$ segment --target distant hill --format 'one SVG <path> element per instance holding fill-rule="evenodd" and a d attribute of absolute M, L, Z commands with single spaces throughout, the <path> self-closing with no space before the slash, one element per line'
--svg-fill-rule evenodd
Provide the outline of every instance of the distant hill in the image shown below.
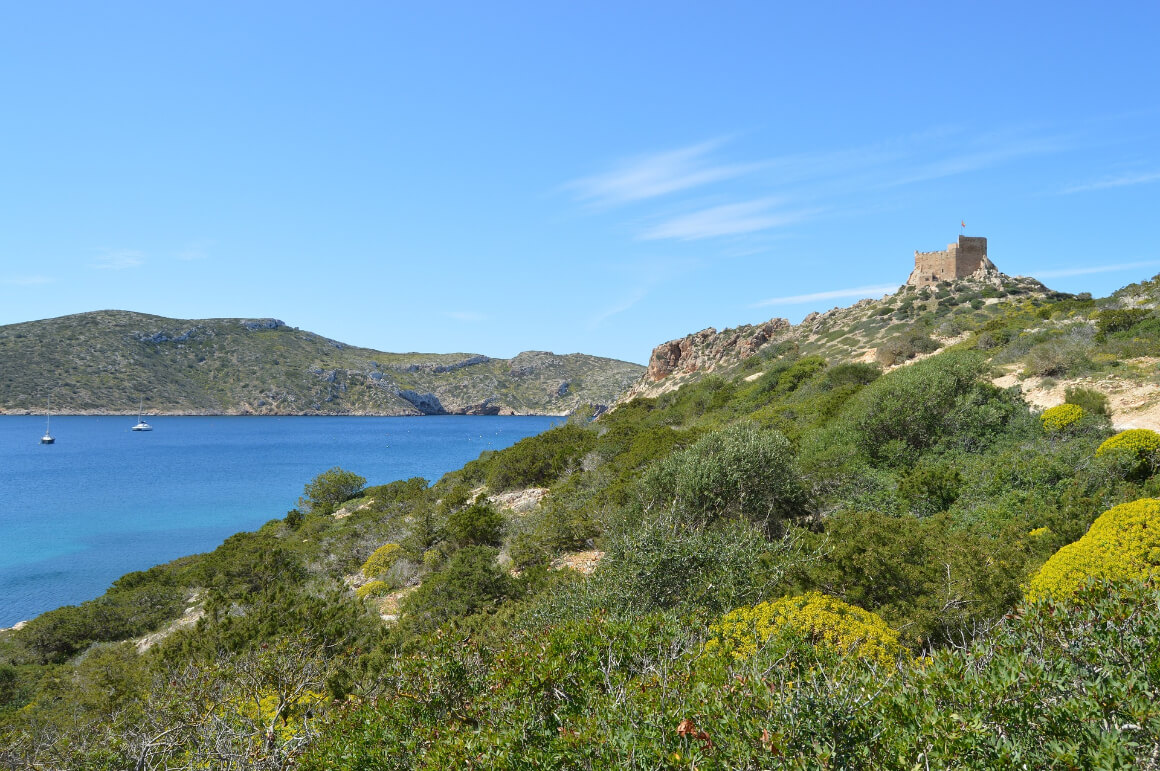
<path fill-rule="evenodd" d="M 569 414 L 578 404 L 609 405 L 640 376 L 645 368 L 632 363 L 586 355 L 526 351 L 509 360 L 468 353 L 388 353 L 349 345 L 269 319 L 219 319 L 181 320 L 125 311 L 105 310 L 0 327 L 0 413 L 40 412 L 50 391 L 54 413 L 136 413 L 140 399 L 149 414 L 386 415 L 457 414 Z"/>

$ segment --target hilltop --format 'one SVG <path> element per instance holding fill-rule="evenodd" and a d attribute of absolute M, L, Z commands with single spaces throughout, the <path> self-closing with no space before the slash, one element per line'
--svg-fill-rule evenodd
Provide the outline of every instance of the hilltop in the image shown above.
<path fill-rule="evenodd" d="M 22 413 L 43 411 L 46 395 L 51 392 L 54 413 L 135 413 L 141 399 L 148 414 L 362 415 L 481 414 L 568 414 L 580 404 L 608 405 L 644 371 L 638 364 L 587 355 L 526 351 L 509 360 L 470 353 L 388 353 L 350 345 L 296 328 L 276 319 L 176 319 L 108 309 L 0 327 L 0 412 Z"/>

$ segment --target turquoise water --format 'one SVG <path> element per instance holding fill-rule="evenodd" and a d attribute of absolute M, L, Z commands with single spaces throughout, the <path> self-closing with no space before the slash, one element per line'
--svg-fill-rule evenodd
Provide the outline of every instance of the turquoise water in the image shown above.
<path fill-rule="evenodd" d="M 561 420 L 543 417 L 437 416 L 410 418 L 328 417 L 152 417 L 153 432 L 130 432 L 135 417 L 58 417 L 51 422 L 56 445 L 39 445 L 44 426 L 42 417 L 0 416 L 0 629 L 61 605 L 74 604 L 100 595 L 116 577 L 185 555 L 211 550 L 232 533 L 255 528 L 293 508 L 307 481 L 335 465 L 356 472 L 375 485 L 418 475 L 432 481 L 490 449 L 502 449 Z"/>

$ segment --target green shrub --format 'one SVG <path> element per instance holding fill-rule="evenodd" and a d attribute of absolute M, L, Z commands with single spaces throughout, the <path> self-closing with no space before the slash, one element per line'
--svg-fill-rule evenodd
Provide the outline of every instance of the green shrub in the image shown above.
<path fill-rule="evenodd" d="M 904 334 L 891 338 L 878 347 L 875 356 L 877 361 L 883 365 L 890 366 L 912 359 L 919 354 L 930 353 L 938 350 L 939 344 L 928 335 L 917 330 L 913 330 Z"/>
<path fill-rule="evenodd" d="M 778 636 L 788 633 L 817 645 L 830 647 L 841 655 L 874 662 L 881 667 L 890 667 L 904 652 L 898 641 L 898 632 L 892 629 L 877 615 L 815 591 L 803 595 L 736 609 L 709 627 L 710 637 L 705 646 L 706 652 L 726 654 L 736 659 L 749 659 L 764 645 Z"/>
<path fill-rule="evenodd" d="M 1119 332 L 1127 331 L 1150 315 L 1150 311 L 1143 309 L 1106 309 L 1098 312 L 1096 317 L 1097 323 L 1097 340 L 1106 339 L 1107 335 Z"/>
<path fill-rule="evenodd" d="M 687 521 L 698 524 L 731 517 L 742 517 L 759 524 L 772 534 L 779 531 L 783 520 L 799 517 L 808 511 L 808 498 L 794 465 L 790 445 L 780 433 L 763 430 L 751 422 L 744 421 L 704 437 L 687 449 L 673 454 L 646 472 L 640 486 L 646 508 L 672 509 Z"/>
<path fill-rule="evenodd" d="M 365 478 L 339 467 L 334 467 L 316 477 L 305 486 L 299 507 L 304 508 L 311 513 L 325 515 L 333 513 L 342 503 L 357 496 L 362 490 L 366 482 Z"/>
<path fill-rule="evenodd" d="M 910 516 L 893 516 L 871 511 L 848 511 L 828 517 L 824 534 L 810 534 L 806 546 L 824 550 L 825 558 L 805 563 L 803 572 L 794 578 L 797 585 L 824 593 L 878 614 L 901 633 L 906 644 L 915 649 L 956 640 L 1006 613 L 1019 598 L 1029 556 L 1025 544 L 1026 529 L 1015 525 L 998 528 L 994 535 L 967 529 L 946 513 L 920 519 Z"/>
<path fill-rule="evenodd" d="M 977 385 L 977 379 L 982 370 L 982 361 L 978 354 L 954 351 L 944 353 L 908 367 L 898 369 L 868 385 L 850 400 L 841 416 L 842 421 L 851 431 L 854 442 L 872 458 L 885 458 L 884 452 L 893 441 L 910 450 L 920 450 L 932 445 L 960 421 L 970 419 L 970 414 L 979 410 L 968 398 L 972 391 L 979 391 L 984 400 L 992 400 L 993 394 Z"/>
<path fill-rule="evenodd" d="M 402 601 L 403 623 L 409 632 L 421 634 L 432 632 L 445 622 L 479 612 L 493 610 L 512 593 L 514 588 L 512 579 L 496 565 L 496 550 L 483 546 L 471 546 L 455 552 L 443 568 L 430 575 L 417 589 Z"/>
<path fill-rule="evenodd" d="M 1056 432 L 1061 431 L 1076 423 L 1084 417 L 1085 413 L 1082 407 L 1072 404 L 1065 403 L 1045 410 L 1040 417 L 1044 429 L 1050 432 Z"/>
<path fill-rule="evenodd" d="M 899 485 L 899 494 L 908 501 L 916 512 L 922 514 L 931 514 L 946 510 L 957 500 L 962 486 L 962 477 L 956 468 L 945 463 L 919 464 L 903 477 Z"/>
<path fill-rule="evenodd" d="M 1036 345 L 1029 350 L 1025 359 L 1024 374 L 1030 376 L 1057 377 L 1091 368 L 1091 363 L 1088 354 L 1089 348 L 1084 343 L 1068 339 L 1052 339 Z"/>
<path fill-rule="evenodd" d="M 493 492 L 537 486 L 548 486 L 562 475 L 578 467 L 579 461 L 594 446 L 596 437 L 593 431 L 574 423 L 554 428 L 542 434 L 524 439 L 511 447 L 497 453 L 489 459 L 486 483 Z"/>
<path fill-rule="evenodd" d="M 1038 600 L 1049 596 L 1060 599 L 1075 595 L 1084 584 L 1092 580 L 1121 582 L 1152 579 L 1160 568 L 1160 499 L 1141 499 L 1108 509 L 1099 517 L 1084 536 L 1074 543 L 1064 547 L 1049 559 L 1030 581 L 1027 592 L 1028 600 Z"/>
<path fill-rule="evenodd" d="M 457 547 L 477 545 L 482 546 L 497 546 L 502 542 L 504 523 L 503 515 L 488 503 L 476 503 L 454 512 L 448 516 L 446 529 L 452 543 Z"/>
<path fill-rule="evenodd" d="M 74 606 L 66 606 L 43 614 L 33 619 L 18 633 L 18 637 L 45 661 L 61 661 L 77 653 L 93 643 L 122 640 L 151 631 L 162 623 L 180 615 L 183 606 L 184 592 L 173 586 L 147 585 L 122 591 L 112 591 L 97 599 Z"/>
<path fill-rule="evenodd" d="M 704 527 L 692 526 L 670 512 L 660 511 L 622 521 L 606 537 L 606 553 L 584 591 L 586 601 L 568 599 L 567 604 L 578 604 L 590 611 L 600 607 L 619 615 L 674 609 L 689 612 L 701 609 L 716 613 L 753 601 L 780 584 L 787 570 L 810 557 L 802 554 L 796 539 L 788 537 L 769 542 L 762 531 L 747 522 L 736 520 L 715 523 Z"/>
<path fill-rule="evenodd" d="M 1068 386 L 1065 391 L 1065 403 L 1078 406 L 1087 412 L 1096 415 L 1108 415 L 1108 398 L 1104 393 L 1091 389 Z"/>

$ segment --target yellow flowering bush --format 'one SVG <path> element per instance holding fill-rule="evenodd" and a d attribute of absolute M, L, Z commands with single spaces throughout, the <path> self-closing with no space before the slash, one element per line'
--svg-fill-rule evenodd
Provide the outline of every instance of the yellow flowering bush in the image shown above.
<path fill-rule="evenodd" d="M 706 651 L 727 654 L 740 661 L 754 655 L 762 644 L 781 633 L 790 632 L 817 645 L 828 646 L 841 654 L 870 660 L 882 666 L 890 666 L 904 650 L 898 643 L 898 632 L 892 629 L 877 615 L 818 592 L 810 592 L 803 595 L 781 599 L 731 611 L 710 627 L 711 638 L 706 645 Z"/>
<path fill-rule="evenodd" d="M 381 596 L 389 592 L 391 587 L 388 583 L 380 580 L 375 580 L 356 588 L 355 593 L 359 599 L 364 599 L 368 597 L 376 597 Z"/>
<path fill-rule="evenodd" d="M 1117 434 L 1104 441 L 1095 452 L 1098 457 L 1117 451 L 1130 451 L 1142 460 L 1147 456 L 1160 450 L 1160 434 L 1148 429 L 1128 429 Z"/>
<path fill-rule="evenodd" d="M 392 543 L 388 543 L 379 548 L 369 556 L 362 566 L 362 573 L 368 577 L 372 578 L 385 574 L 395 563 L 400 555 L 400 545 Z"/>
<path fill-rule="evenodd" d="M 322 693 L 311 690 L 305 690 L 279 712 L 278 708 L 280 703 L 279 695 L 267 688 L 258 698 L 256 703 L 250 699 L 241 700 L 239 705 L 241 716 L 261 727 L 273 725 L 277 740 L 282 744 L 300 737 L 303 731 L 302 722 L 309 717 L 313 706 L 326 701 L 326 696 Z M 263 738 L 260 733 L 255 739 Z"/>
<path fill-rule="evenodd" d="M 1029 536 L 1038 538 L 1037 537 L 1049 535 L 1052 531 L 1048 527 L 1044 526 L 1033 529 L 1029 532 Z"/>
<path fill-rule="evenodd" d="M 1078 405 L 1065 403 L 1045 410 L 1040 417 L 1044 429 L 1051 432 L 1060 431 L 1079 421 L 1085 414 L 1084 409 Z"/>
<path fill-rule="evenodd" d="M 1090 579 L 1107 580 L 1141 580 L 1156 575 L 1160 566 L 1160 499 L 1149 498 L 1119 505 L 1103 513 L 1083 537 L 1055 553 L 1032 578 L 1027 590 L 1027 599 L 1034 601 L 1050 596 L 1058 599 L 1073 595 Z"/>

